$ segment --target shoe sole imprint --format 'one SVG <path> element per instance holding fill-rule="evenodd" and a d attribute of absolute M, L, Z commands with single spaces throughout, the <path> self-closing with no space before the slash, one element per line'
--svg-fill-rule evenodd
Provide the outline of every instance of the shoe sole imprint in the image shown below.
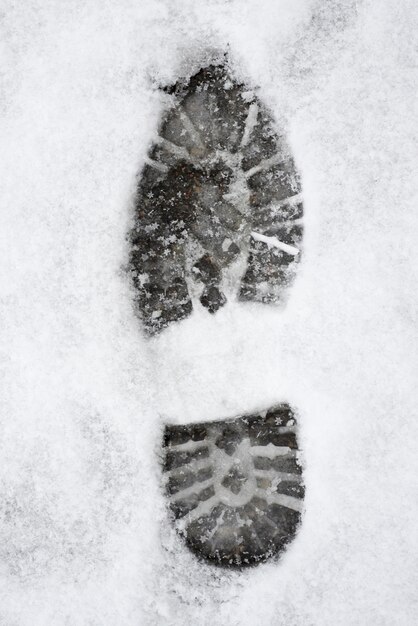
<path fill-rule="evenodd" d="M 212 563 L 226 567 L 240 567 L 254 565 L 280 553 L 294 536 L 300 523 L 304 492 L 301 466 L 298 461 L 298 448 L 295 418 L 289 406 L 284 404 L 265 412 L 223 421 L 194 424 L 185 426 L 166 426 L 164 440 L 164 480 L 175 527 L 192 551 Z"/>
<path fill-rule="evenodd" d="M 202 69 L 185 84 L 179 83 L 168 89 L 171 108 L 166 112 L 141 174 L 137 192 L 133 230 L 130 234 L 130 271 L 136 294 L 136 304 L 146 332 L 152 336 L 173 322 L 186 318 L 199 303 L 213 314 L 230 298 L 267 303 L 284 301 L 287 287 L 292 283 L 300 253 L 303 211 L 298 175 L 283 133 L 279 133 L 269 112 L 252 91 L 235 80 L 225 65 L 211 65 Z"/>
<path fill-rule="evenodd" d="M 202 69 L 186 83 L 179 83 L 166 90 L 170 102 L 141 174 L 136 197 L 134 227 L 130 234 L 130 272 L 136 295 L 136 305 L 145 330 L 151 336 L 191 314 L 193 307 L 204 306 L 212 315 L 230 299 L 268 303 L 284 302 L 287 289 L 292 282 L 300 255 L 303 210 L 298 176 L 283 133 L 279 132 L 269 111 L 246 85 L 238 83 L 225 65 L 211 65 Z M 175 526 L 195 553 L 213 563 L 227 567 L 253 565 L 281 552 L 295 534 L 299 523 L 304 492 L 300 466 L 297 460 L 296 426 L 290 406 L 282 405 L 265 413 L 205 424 L 166 427 L 164 474 Z"/>

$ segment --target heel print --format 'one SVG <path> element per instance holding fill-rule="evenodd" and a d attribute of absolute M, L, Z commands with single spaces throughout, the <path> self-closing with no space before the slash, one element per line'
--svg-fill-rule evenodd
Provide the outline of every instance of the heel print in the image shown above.
<path fill-rule="evenodd" d="M 300 521 L 304 495 L 302 469 L 298 459 L 297 431 L 294 415 L 288 405 L 281 405 L 266 412 L 223 421 L 183 426 L 167 426 L 165 431 L 164 452 L 164 482 L 176 528 L 192 551 L 216 565 L 227 567 L 254 565 L 280 553 L 295 535 Z"/>

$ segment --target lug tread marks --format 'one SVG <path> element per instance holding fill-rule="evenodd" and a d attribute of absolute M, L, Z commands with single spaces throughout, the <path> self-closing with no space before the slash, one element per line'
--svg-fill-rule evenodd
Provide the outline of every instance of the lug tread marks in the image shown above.
<path fill-rule="evenodd" d="M 285 139 L 278 132 L 271 114 L 248 88 L 234 79 L 226 65 L 211 65 L 201 70 L 186 83 L 179 83 L 165 90 L 171 94 L 172 106 L 161 122 L 159 133 L 150 149 L 138 186 L 133 229 L 130 235 L 130 271 L 135 292 L 137 308 L 147 333 L 153 335 L 171 323 L 186 318 L 195 306 L 201 305 L 214 315 L 232 296 L 245 301 L 280 302 L 293 279 L 302 237 L 302 207 L 299 179 Z M 254 231 L 262 235 L 273 236 L 280 242 L 293 246 L 293 253 L 252 238 Z"/>
<path fill-rule="evenodd" d="M 164 472 L 166 491 L 176 528 L 184 538 L 189 548 L 199 556 L 214 564 L 225 567 L 239 567 L 254 565 L 280 553 L 293 538 L 299 525 L 304 495 L 302 468 L 298 460 L 297 430 L 293 413 L 288 405 L 284 404 L 266 412 L 223 421 L 184 426 L 167 426 L 164 435 Z"/>

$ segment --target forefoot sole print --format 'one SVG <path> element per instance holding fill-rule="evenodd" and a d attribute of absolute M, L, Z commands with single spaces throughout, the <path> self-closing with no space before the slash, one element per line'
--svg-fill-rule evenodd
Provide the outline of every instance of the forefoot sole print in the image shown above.
<path fill-rule="evenodd" d="M 302 468 L 298 460 L 297 426 L 293 412 L 288 405 L 283 404 L 267 411 L 229 420 L 180 426 L 166 426 L 164 438 L 164 473 L 165 487 L 176 529 L 184 538 L 189 548 L 199 556 L 214 564 L 226 567 L 240 567 L 254 565 L 280 553 L 295 535 L 300 521 L 304 495 Z"/>
<path fill-rule="evenodd" d="M 298 176 L 285 137 L 279 132 L 271 115 L 252 90 L 236 81 L 226 65 L 211 65 L 202 69 L 186 83 L 179 83 L 168 90 L 169 108 L 160 125 L 159 133 L 151 147 L 139 181 L 131 242 L 130 269 L 136 293 L 137 308 L 147 333 L 153 335 L 171 323 L 186 318 L 195 306 L 203 306 L 211 313 L 216 313 L 230 298 L 269 303 L 283 300 L 286 289 L 292 281 L 300 254 L 303 211 Z"/>

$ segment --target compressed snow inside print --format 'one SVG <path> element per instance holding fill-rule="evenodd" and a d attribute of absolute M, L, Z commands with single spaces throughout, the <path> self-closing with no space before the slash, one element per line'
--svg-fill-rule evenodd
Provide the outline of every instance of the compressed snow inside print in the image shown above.
<path fill-rule="evenodd" d="M 9 626 L 185 626 L 189 624 L 247 626 L 411 626 L 417 622 L 417 438 L 418 318 L 417 51 L 418 9 L 413 1 L 377 0 L 207 0 L 27 1 L 21 4 L 6 0 L 2 4 L 1 141 L 0 510 L 0 623 Z M 301 177 L 305 212 L 304 255 L 286 308 L 228 302 L 214 317 L 202 309 L 150 340 L 145 338 L 132 304 L 133 297 L 126 270 L 135 186 L 163 110 L 158 87 L 194 73 L 209 59 L 211 50 L 226 50 L 241 76 L 248 80 L 284 127 Z M 161 440 L 164 424 L 216 420 L 263 409 L 287 401 L 297 410 L 306 486 L 302 528 L 282 559 L 244 571 L 224 571 L 197 561 L 170 526 L 161 484 Z"/>

